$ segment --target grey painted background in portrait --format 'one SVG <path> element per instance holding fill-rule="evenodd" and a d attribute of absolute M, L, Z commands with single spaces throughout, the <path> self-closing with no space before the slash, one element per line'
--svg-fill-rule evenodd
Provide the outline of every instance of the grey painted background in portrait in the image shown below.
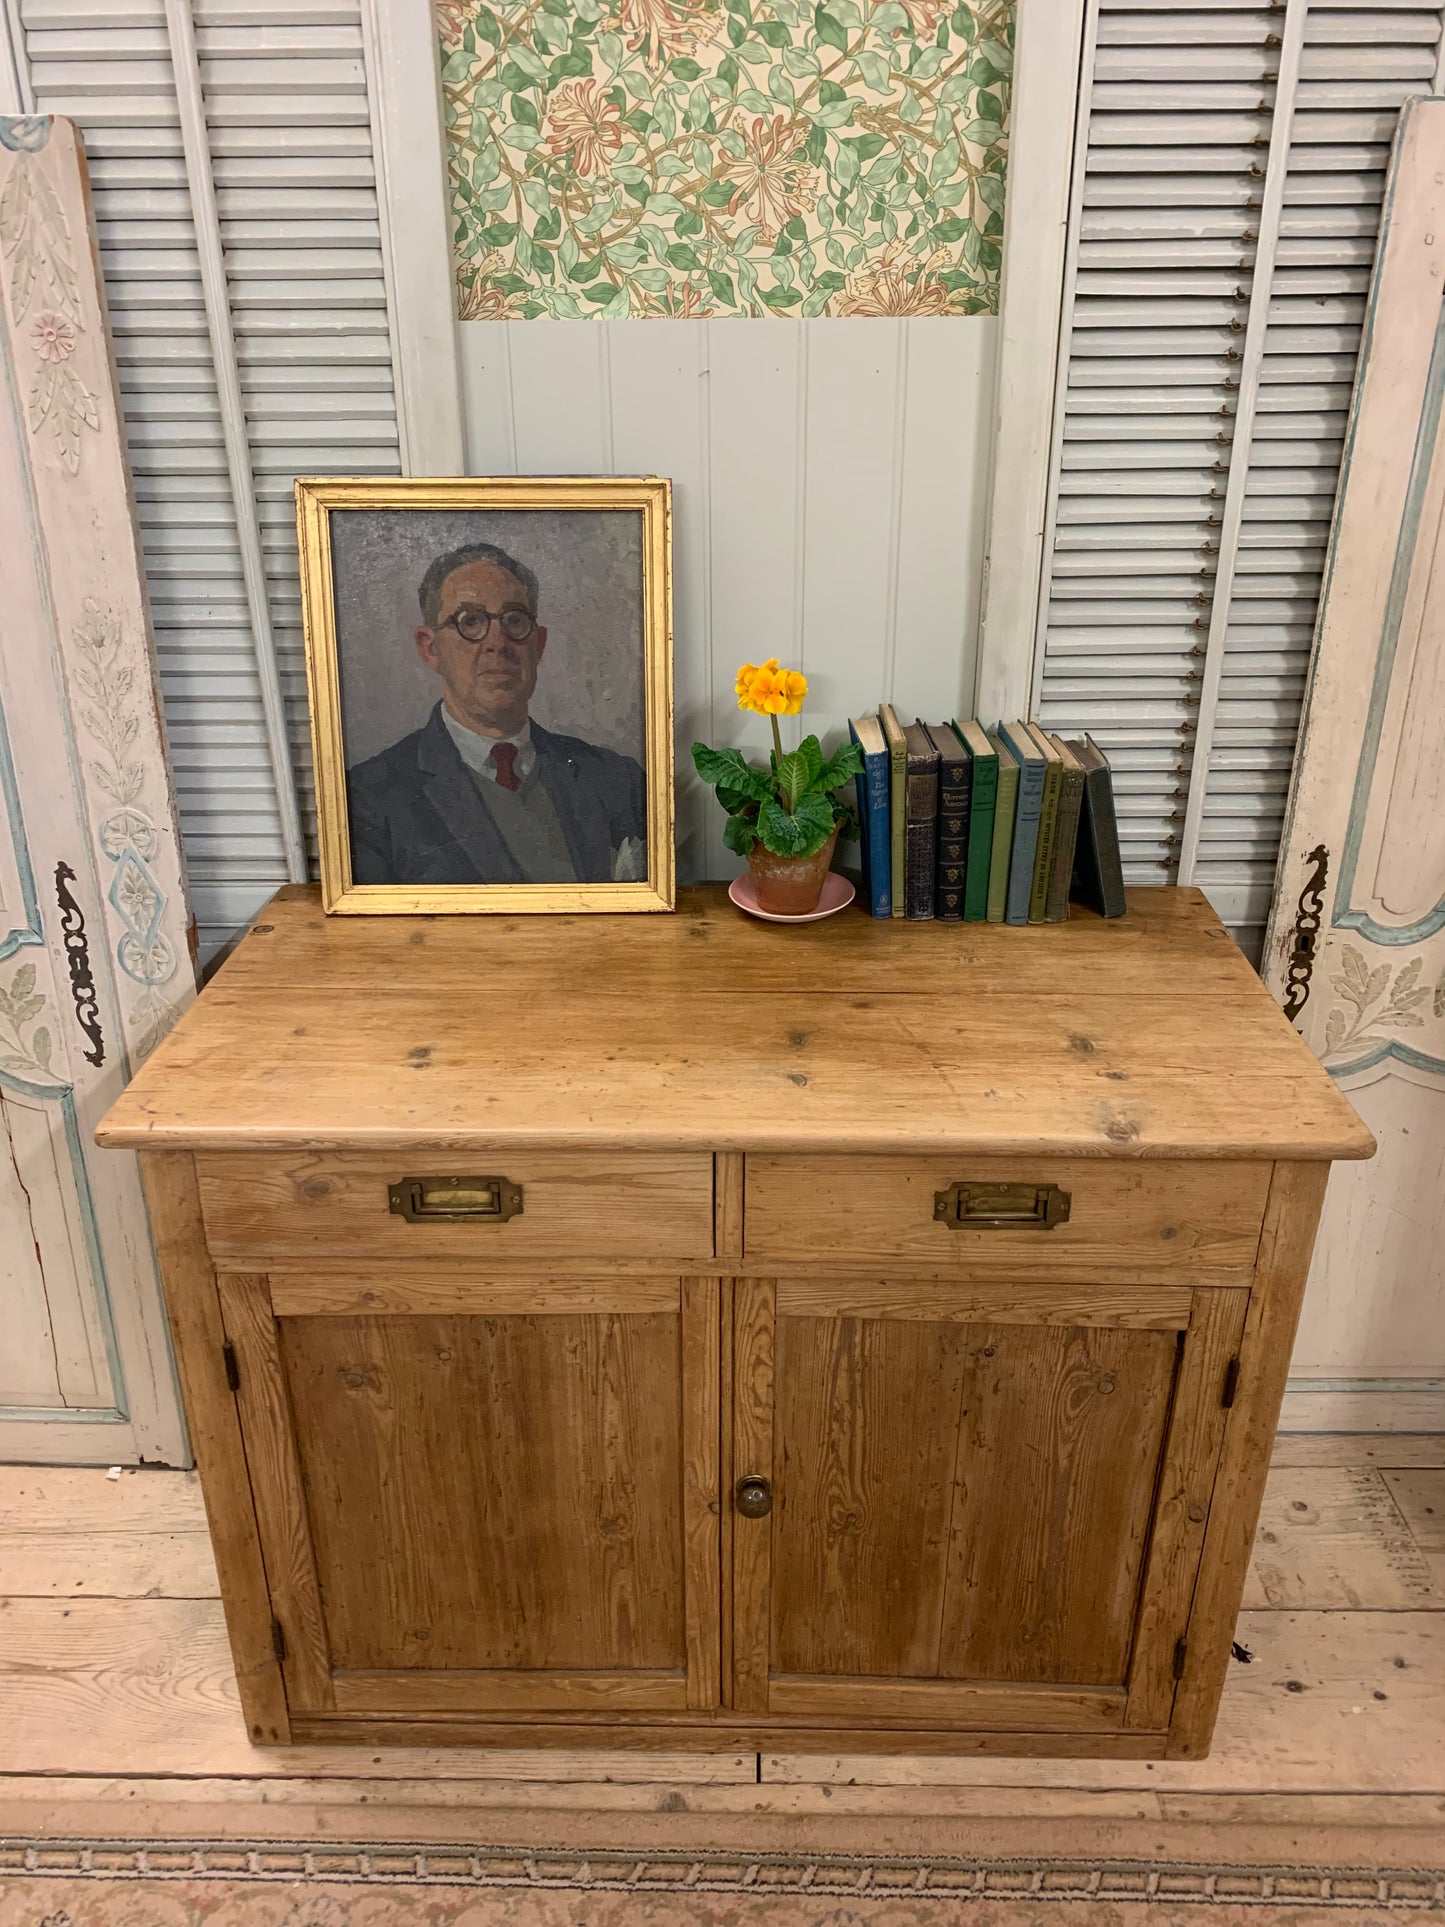
<path fill-rule="evenodd" d="M 442 692 L 439 680 L 418 658 L 412 636 L 421 619 L 416 592 L 429 562 L 451 548 L 478 541 L 492 542 L 535 571 L 539 584 L 539 619 L 549 633 L 530 713 L 544 726 L 643 759 L 645 743 L 641 513 L 633 510 L 565 511 L 367 510 L 332 511 L 330 518 L 339 674 L 346 763 L 350 768 L 422 725 Z"/>

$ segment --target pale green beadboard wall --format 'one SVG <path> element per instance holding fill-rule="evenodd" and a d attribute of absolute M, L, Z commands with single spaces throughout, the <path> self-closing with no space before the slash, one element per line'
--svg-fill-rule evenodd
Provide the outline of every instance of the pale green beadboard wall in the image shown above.
<path fill-rule="evenodd" d="M 493 8 L 476 0 L 438 0 L 459 317 L 463 319 L 791 316 L 957 316 L 997 314 L 1014 0 L 642 0 L 518 0 Z"/>

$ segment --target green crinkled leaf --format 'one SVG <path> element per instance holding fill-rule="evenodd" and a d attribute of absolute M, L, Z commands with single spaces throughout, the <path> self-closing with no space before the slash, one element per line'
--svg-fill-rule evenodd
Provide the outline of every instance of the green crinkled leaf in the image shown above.
<path fill-rule="evenodd" d="M 731 815 L 725 824 L 723 834 L 725 847 L 744 858 L 749 855 L 758 840 L 757 829 L 752 820 L 740 815 Z"/>
<path fill-rule="evenodd" d="M 785 754 L 776 761 L 775 777 L 783 804 L 788 809 L 795 809 L 810 787 L 815 767 L 801 749 Z"/>
<path fill-rule="evenodd" d="M 833 803 L 826 794 L 816 792 L 800 800 L 795 812 L 790 814 L 771 798 L 760 806 L 757 823 L 757 831 L 766 848 L 775 855 L 787 857 L 805 857 L 813 854 L 825 844 L 833 831 L 836 819 Z"/>
<path fill-rule="evenodd" d="M 834 47 L 840 51 L 847 51 L 847 38 L 846 29 L 836 15 L 819 6 L 814 15 L 815 29 L 820 42 Z"/>
<path fill-rule="evenodd" d="M 863 766 L 863 757 L 858 745 L 850 741 L 842 745 L 821 767 L 816 782 L 819 789 L 830 792 L 861 773 Z"/>
<path fill-rule="evenodd" d="M 771 797 L 772 783 L 768 772 L 749 764 L 741 752 L 734 748 L 714 750 L 698 741 L 691 746 L 694 764 L 701 778 L 714 787 L 724 785 L 758 802 Z"/>

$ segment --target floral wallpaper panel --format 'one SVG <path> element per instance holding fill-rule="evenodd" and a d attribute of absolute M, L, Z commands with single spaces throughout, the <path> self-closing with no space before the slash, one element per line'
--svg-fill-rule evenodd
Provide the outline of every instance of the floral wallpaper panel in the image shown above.
<path fill-rule="evenodd" d="M 495 0 L 437 0 L 459 315 L 463 318 L 950 315 L 997 312 L 1014 0 Z"/>

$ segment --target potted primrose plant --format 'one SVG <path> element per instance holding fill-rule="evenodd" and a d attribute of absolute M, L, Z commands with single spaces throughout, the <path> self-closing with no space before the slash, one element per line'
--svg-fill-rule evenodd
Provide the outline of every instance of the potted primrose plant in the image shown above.
<path fill-rule="evenodd" d="M 739 749 L 714 750 L 695 742 L 691 754 L 700 777 L 714 788 L 728 818 L 723 836 L 728 848 L 747 858 L 759 908 L 778 916 L 807 915 L 816 909 L 840 831 L 856 832 L 856 817 L 850 803 L 834 794 L 862 768 L 861 751 L 851 742 L 825 759 L 817 735 L 805 736 L 795 751 L 784 753 L 777 717 L 800 713 L 808 684 L 802 673 L 783 669 L 774 657 L 761 665 L 743 664 L 735 682 L 739 709 L 770 717 L 774 744 L 767 769 L 748 762 Z"/>

